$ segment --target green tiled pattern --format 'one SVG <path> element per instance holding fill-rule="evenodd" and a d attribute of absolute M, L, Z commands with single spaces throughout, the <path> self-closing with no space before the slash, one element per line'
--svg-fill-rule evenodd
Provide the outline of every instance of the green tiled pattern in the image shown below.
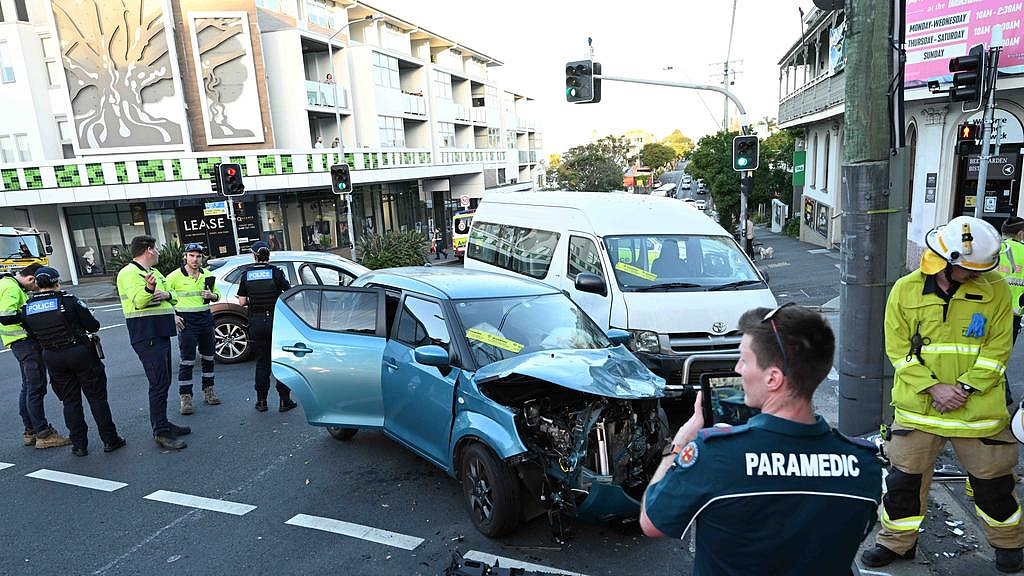
<path fill-rule="evenodd" d="M 378 154 L 376 153 L 372 153 L 368 156 L 370 156 L 371 163 L 370 161 L 371 167 L 370 165 L 371 169 L 377 169 L 379 164 Z"/>
<path fill-rule="evenodd" d="M 81 185 L 79 172 L 77 163 L 72 165 L 54 166 L 54 171 L 58 187 L 76 187 Z"/>
<path fill-rule="evenodd" d="M 382 159 L 382 165 L 385 166 L 389 166 L 390 164 L 390 160 L 391 154 L 389 153 L 384 153 L 381 155 Z"/>
<path fill-rule="evenodd" d="M 351 169 L 355 169 L 355 155 L 352 153 L 346 153 L 345 156 L 345 162 L 349 165 Z"/>
<path fill-rule="evenodd" d="M 166 181 L 163 160 L 140 160 L 136 162 L 140 182 L 146 183 L 157 182 L 162 182 Z"/>
<path fill-rule="evenodd" d="M 89 185 L 102 185 L 105 183 L 104 178 L 102 164 L 96 163 L 86 165 L 87 176 Z"/>
<path fill-rule="evenodd" d="M 125 162 L 115 162 L 115 168 L 118 184 L 127 184 L 128 180 L 127 171 Z"/>
<path fill-rule="evenodd" d="M 182 176 L 181 163 L 180 159 L 172 159 L 172 171 L 174 180 L 178 180 L 178 181 L 182 180 Z"/>
<path fill-rule="evenodd" d="M 307 160 L 307 170 L 308 172 L 312 172 L 314 171 L 313 164 L 313 156 L 309 154 L 306 156 Z"/>
<path fill-rule="evenodd" d="M 247 168 L 247 164 L 245 156 L 230 156 L 230 163 L 235 163 L 241 165 L 242 175 L 244 176 L 248 176 Z"/>
<path fill-rule="evenodd" d="M 5 190 L 19 190 L 21 188 L 17 173 L 17 169 L 0 169 L 0 175 L 2 178 Z"/>
<path fill-rule="evenodd" d="M 321 158 L 322 170 L 324 171 L 328 171 L 329 169 L 329 154 L 325 154 L 320 157 Z"/>
<path fill-rule="evenodd" d="M 290 174 L 294 172 L 293 163 L 293 159 L 291 155 L 282 155 L 281 157 L 282 173 L 286 174 Z"/>
<path fill-rule="evenodd" d="M 43 188 L 41 173 L 39 168 L 23 168 L 26 184 L 28 189 L 39 189 Z"/>
<path fill-rule="evenodd" d="M 209 157 L 207 158 L 201 158 L 197 159 L 197 165 L 200 179 L 210 179 L 212 176 L 213 165 L 223 162 L 220 157 Z"/>
<path fill-rule="evenodd" d="M 270 155 L 259 155 L 257 157 L 260 175 L 274 175 L 277 173 L 276 168 L 276 156 Z"/>

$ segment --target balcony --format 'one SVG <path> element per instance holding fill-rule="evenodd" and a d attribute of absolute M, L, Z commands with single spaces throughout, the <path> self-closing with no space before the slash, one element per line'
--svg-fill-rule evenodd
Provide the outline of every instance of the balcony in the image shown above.
<path fill-rule="evenodd" d="M 426 99 L 421 95 L 410 94 L 402 93 L 403 98 L 402 111 L 407 114 L 426 116 L 427 114 Z"/>
<path fill-rule="evenodd" d="M 459 164 L 476 162 L 493 163 L 500 163 L 506 161 L 506 155 L 508 151 L 503 149 L 473 149 L 453 150 L 449 149 L 439 152 L 440 160 L 439 164 Z"/>
<path fill-rule="evenodd" d="M 306 80 L 307 105 L 311 106 L 332 108 L 336 107 L 341 108 L 349 108 L 348 99 L 348 93 L 346 89 L 337 85 Z M 335 106 L 335 89 L 337 92 L 337 106 Z"/>
<path fill-rule="evenodd" d="M 845 77 L 841 72 L 830 76 L 823 75 L 781 99 L 779 106 L 779 124 L 784 126 L 800 118 L 821 112 L 843 103 L 845 94 Z"/>
<path fill-rule="evenodd" d="M 520 130 L 535 130 L 535 120 L 521 116 L 517 116 L 517 128 Z"/>
<path fill-rule="evenodd" d="M 474 123 L 487 124 L 487 112 L 485 107 L 473 107 L 471 111 L 471 121 Z"/>
<path fill-rule="evenodd" d="M 518 152 L 519 160 L 519 164 L 536 163 L 536 151 L 529 151 L 521 150 Z"/>
<path fill-rule="evenodd" d="M 463 105 L 456 105 L 454 119 L 457 121 L 470 122 L 471 116 L 471 107 Z"/>

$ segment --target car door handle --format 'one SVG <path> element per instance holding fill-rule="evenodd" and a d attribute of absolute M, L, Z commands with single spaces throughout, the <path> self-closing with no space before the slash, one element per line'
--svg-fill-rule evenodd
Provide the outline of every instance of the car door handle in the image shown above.
<path fill-rule="evenodd" d="M 300 342 L 290 346 L 283 346 L 282 350 L 286 352 L 290 352 L 297 356 L 301 358 L 306 354 L 310 353 L 314 350 L 304 345 L 306 344 Z"/>
<path fill-rule="evenodd" d="M 399 366 L 397 362 L 391 359 L 384 359 L 383 364 L 390 370 L 395 371 L 393 370 L 398 370 Z"/>

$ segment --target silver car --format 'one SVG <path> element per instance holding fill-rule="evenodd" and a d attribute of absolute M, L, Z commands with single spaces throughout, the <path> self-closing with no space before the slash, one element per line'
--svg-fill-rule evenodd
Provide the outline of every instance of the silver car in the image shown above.
<path fill-rule="evenodd" d="M 216 278 L 216 286 L 221 294 L 221 299 L 211 305 L 215 326 L 215 355 L 218 361 L 224 363 L 243 362 L 249 358 L 252 348 L 247 330 L 248 322 L 247 310 L 238 303 L 237 293 L 239 281 L 244 271 L 255 263 L 250 253 L 209 260 L 208 266 Z M 348 259 L 330 253 L 307 251 L 278 251 L 272 253 L 270 262 L 283 270 L 291 286 L 304 285 L 347 286 L 356 278 L 371 270 Z"/>

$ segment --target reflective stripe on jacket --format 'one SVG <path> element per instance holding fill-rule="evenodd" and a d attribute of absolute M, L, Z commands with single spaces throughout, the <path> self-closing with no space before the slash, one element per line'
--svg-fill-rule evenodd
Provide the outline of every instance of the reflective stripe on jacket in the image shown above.
<path fill-rule="evenodd" d="M 28 297 L 17 280 L 12 276 L 5 276 L 0 279 L 0 316 L 11 317 L 17 316 L 22 306 L 27 301 Z M 20 323 L 4 324 L 0 323 L 0 340 L 6 347 L 17 341 L 27 338 L 27 334 Z"/>
<path fill-rule="evenodd" d="M 176 312 L 203 312 L 210 309 L 210 303 L 204 301 L 202 295 L 207 277 L 212 277 L 212 272 L 201 267 L 198 278 L 194 279 L 184 268 L 180 267 L 169 274 L 166 278 L 168 289 L 174 294 L 176 301 L 174 308 Z M 215 285 L 211 291 L 219 298 L 221 294 Z"/>
<path fill-rule="evenodd" d="M 999 265 L 997 271 L 1001 273 L 1009 285 L 1011 296 L 1011 304 L 1015 315 L 1022 315 L 1021 297 L 1024 296 L 1024 244 L 1015 240 L 1004 240 L 1001 246 Z"/>
<path fill-rule="evenodd" d="M 927 276 L 919 269 L 897 280 L 887 302 L 884 325 L 886 352 L 895 369 L 892 396 L 896 423 L 945 437 L 989 437 L 1001 431 L 1008 422 L 1004 374 L 1012 347 L 1010 291 L 998 272 L 986 272 L 960 286 L 948 304 L 936 294 L 922 294 Z M 933 398 L 926 390 L 935 384 L 955 384 L 959 382 L 975 389 L 961 408 L 943 413 L 932 407 Z M 978 338 L 965 336 L 977 313 L 986 318 L 984 334 Z M 919 354 L 912 350 L 912 338 L 918 331 L 923 339 Z"/>
<path fill-rule="evenodd" d="M 172 304 L 174 300 L 174 293 L 170 291 L 162 274 L 155 268 L 146 270 L 133 261 L 120 270 L 117 276 L 117 288 L 125 318 L 136 318 L 148 316 L 175 314 Z M 145 278 L 151 272 L 156 280 L 155 290 L 159 290 L 171 292 L 173 300 L 152 303 L 153 294 L 146 290 L 147 284 Z"/>

